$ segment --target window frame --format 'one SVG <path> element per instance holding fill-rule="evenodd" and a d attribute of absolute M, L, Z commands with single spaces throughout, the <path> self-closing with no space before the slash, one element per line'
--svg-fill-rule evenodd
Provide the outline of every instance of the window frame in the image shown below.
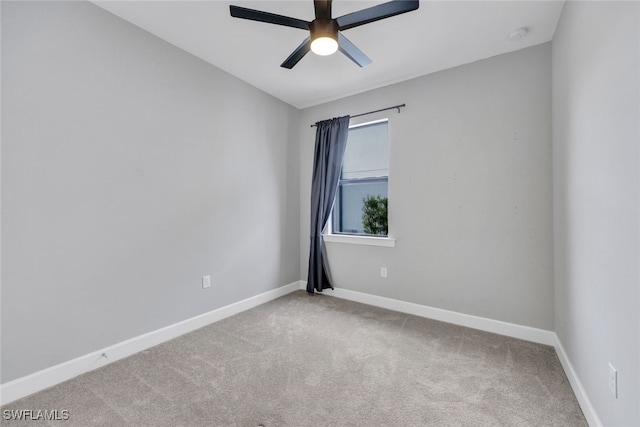
<path fill-rule="evenodd" d="M 341 203 L 341 186 L 346 185 L 385 182 L 387 183 L 387 197 L 389 199 L 388 186 L 390 171 L 386 176 L 342 179 L 342 169 L 338 187 L 325 232 L 323 235 L 325 242 L 336 243 L 348 243 L 352 244 L 389 247 L 395 247 L 396 240 L 392 236 L 390 228 L 386 236 L 372 235 L 360 233 L 335 232 L 337 218 L 334 218 L 334 212 Z M 387 117 L 356 124 L 349 126 L 349 130 L 361 127 L 374 125 L 378 123 L 387 123 L 388 141 L 390 143 L 390 119 Z M 390 158 L 390 146 L 389 144 L 389 156 Z"/>

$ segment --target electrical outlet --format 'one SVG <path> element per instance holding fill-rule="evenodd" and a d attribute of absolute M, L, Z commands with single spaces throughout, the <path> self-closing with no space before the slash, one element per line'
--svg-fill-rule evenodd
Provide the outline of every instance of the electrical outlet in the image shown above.
<path fill-rule="evenodd" d="M 613 367 L 611 363 L 609 363 L 609 387 L 613 395 L 616 399 L 618 398 L 617 387 L 617 370 Z"/>
<path fill-rule="evenodd" d="M 209 275 L 204 275 L 206 276 L 202 276 L 202 287 L 203 289 L 211 287 L 211 276 Z"/>
<path fill-rule="evenodd" d="M 385 267 L 381 267 L 380 272 L 380 276 L 383 278 L 387 278 L 387 268 Z"/>

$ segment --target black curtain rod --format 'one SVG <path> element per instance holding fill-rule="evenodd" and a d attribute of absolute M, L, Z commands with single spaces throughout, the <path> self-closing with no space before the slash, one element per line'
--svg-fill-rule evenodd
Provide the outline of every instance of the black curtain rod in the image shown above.
<path fill-rule="evenodd" d="M 406 104 L 402 104 L 394 106 L 380 109 L 368 112 L 350 116 L 352 118 L 358 117 L 375 113 L 389 110 L 393 109 L 397 109 L 399 114 L 400 112 L 400 108 L 402 108 L 406 106 Z M 309 126 L 311 127 L 315 127 L 318 125 L 314 124 L 313 124 Z"/>

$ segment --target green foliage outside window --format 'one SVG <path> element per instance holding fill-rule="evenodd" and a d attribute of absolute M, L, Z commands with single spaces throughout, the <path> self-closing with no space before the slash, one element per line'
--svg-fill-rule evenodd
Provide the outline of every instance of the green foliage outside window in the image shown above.
<path fill-rule="evenodd" d="M 388 224 L 387 220 L 388 202 L 388 198 L 386 197 L 368 195 L 367 197 L 363 198 L 362 216 L 364 231 L 367 234 L 388 236 Z"/>

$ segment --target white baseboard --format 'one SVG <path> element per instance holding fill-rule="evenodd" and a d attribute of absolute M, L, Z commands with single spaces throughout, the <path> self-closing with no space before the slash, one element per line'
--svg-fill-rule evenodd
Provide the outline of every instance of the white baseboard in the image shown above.
<path fill-rule="evenodd" d="M 323 294 L 405 313 L 481 330 L 507 336 L 552 346 L 557 342 L 555 332 L 546 330 L 466 314 L 403 301 L 339 288 L 333 290 L 329 289 L 323 290 Z M 306 289 L 306 282 L 301 282 L 301 288 Z"/>
<path fill-rule="evenodd" d="M 298 281 L 220 308 L 142 335 L 127 340 L 100 350 L 85 355 L 0 385 L 0 406 L 52 386 L 136 353 L 223 319 L 247 310 L 300 289 L 300 282 Z"/>
<path fill-rule="evenodd" d="M 603 427 L 602 423 L 590 401 L 586 392 L 560 340 L 556 334 L 556 343 L 555 348 L 559 359 L 584 415 L 590 427 Z"/>

